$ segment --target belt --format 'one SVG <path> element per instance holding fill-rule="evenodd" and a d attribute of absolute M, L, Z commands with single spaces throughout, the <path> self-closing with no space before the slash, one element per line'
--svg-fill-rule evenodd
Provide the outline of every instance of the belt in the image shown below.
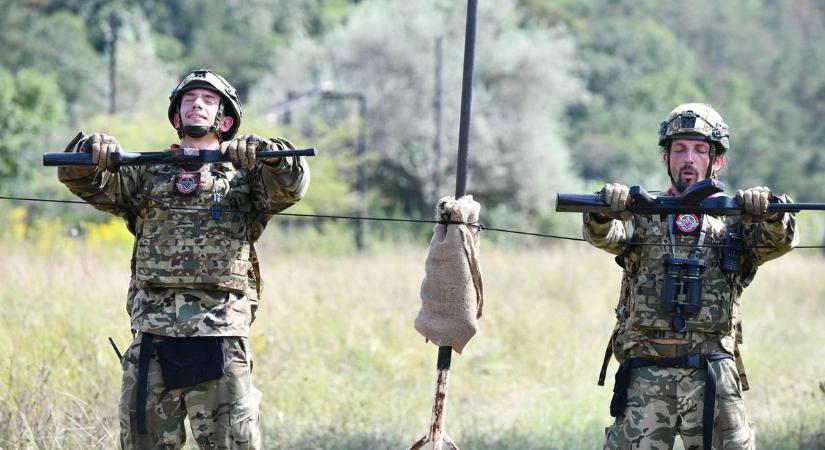
<path fill-rule="evenodd" d="M 622 362 L 615 376 L 615 382 L 610 407 L 611 417 L 622 417 L 627 406 L 628 396 L 627 392 L 630 382 L 631 369 L 654 366 L 661 367 L 691 369 L 702 369 L 706 370 L 705 383 L 705 394 L 703 408 L 703 450 L 711 450 L 716 399 L 717 375 L 710 366 L 710 362 L 734 358 L 726 353 L 716 352 L 718 353 L 693 353 L 683 356 L 671 358 L 629 358 Z"/>

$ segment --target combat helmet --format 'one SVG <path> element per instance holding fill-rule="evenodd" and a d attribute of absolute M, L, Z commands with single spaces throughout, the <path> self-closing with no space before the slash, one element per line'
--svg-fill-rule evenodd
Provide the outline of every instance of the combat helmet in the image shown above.
<path fill-rule="evenodd" d="M 704 178 L 710 178 L 715 175 L 713 171 L 714 161 L 717 155 L 725 154 L 730 148 L 729 135 L 729 128 L 719 113 L 708 104 L 702 103 L 685 103 L 679 105 L 669 113 L 661 123 L 659 129 L 659 138 L 658 143 L 660 147 L 664 148 L 666 153 L 668 174 L 675 185 L 669 162 L 670 154 L 670 145 L 673 139 L 685 139 L 700 140 L 708 142 L 710 146 L 709 163 Z"/>
<path fill-rule="evenodd" d="M 714 149 L 716 154 L 724 154 L 729 148 L 729 128 L 719 113 L 708 104 L 700 103 L 685 103 L 678 106 L 667 115 L 660 125 L 658 146 L 667 148 L 673 138 L 707 140 Z"/>
<path fill-rule="evenodd" d="M 236 89 L 223 77 L 207 69 L 199 69 L 191 72 L 173 89 L 169 97 L 168 118 L 174 127 L 174 114 L 178 112 L 182 95 L 187 91 L 198 88 L 208 89 L 221 95 L 222 101 L 214 122 L 210 127 L 194 126 L 181 127 L 177 128 L 178 136 L 182 138 L 186 134 L 199 137 L 213 131 L 217 133 L 221 141 L 229 140 L 235 135 L 241 123 L 242 111 Z M 234 119 L 232 127 L 227 131 L 222 133 L 218 130 L 218 126 L 226 115 Z"/>

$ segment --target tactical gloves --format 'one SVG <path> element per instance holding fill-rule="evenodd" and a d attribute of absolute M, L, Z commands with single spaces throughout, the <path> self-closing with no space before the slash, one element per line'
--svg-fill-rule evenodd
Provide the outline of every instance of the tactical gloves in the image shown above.
<path fill-rule="evenodd" d="M 760 186 L 737 191 L 736 196 L 737 202 L 744 207 L 745 211 L 742 215 L 743 222 L 748 223 L 759 222 L 768 219 L 768 220 L 775 219 L 781 214 L 779 213 L 767 214 L 768 206 L 771 200 L 777 200 L 768 187 Z"/>
<path fill-rule="evenodd" d="M 121 147 L 117 139 L 110 135 L 103 133 L 95 133 L 86 139 L 81 146 L 82 152 L 92 153 L 92 162 L 97 165 L 97 170 L 101 172 L 106 171 L 114 173 L 118 170 L 119 164 L 113 160 L 112 155 L 120 151 Z"/>
<path fill-rule="evenodd" d="M 602 190 L 605 202 L 610 208 L 610 213 L 605 213 L 604 215 L 611 218 L 625 221 L 629 220 L 632 216 L 630 212 L 626 210 L 629 197 L 629 188 L 623 184 L 615 183 L 608 183 Z"/>
<path fill-rule="evenodd" d="M 257 151 L 275 150 L 275 143 L 268 139 L 252 134 L 246 134 L 220 144 L 220 150 L 225 153 L 228 153 L 231 161 L 236 168 L 248 168 L 257 163 Z M 280 158 L 275 161 L 267 160 L 271 162 L 277 163 Z"/>

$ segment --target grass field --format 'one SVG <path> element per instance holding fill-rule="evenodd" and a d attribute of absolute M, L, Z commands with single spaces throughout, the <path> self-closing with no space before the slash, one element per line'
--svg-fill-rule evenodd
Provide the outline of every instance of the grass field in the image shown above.
<path fill-rule="evenodd" d="M 437 350 L 412 329 L 420 303 L 418 296 L 425 255 L 423 246 L 380 250 L 363 255 L 323 256 L 309 252 L 293 252 L 271 244 L 263 246 L 264 296 L 251 337 L 256 359 L 253 377 L 264 394 L 261 417 L 266 449 L 404 449 L 424 434 L 429 426 Z M 608 417 L 610 387 L 597 387 L 595 382 L 611 326 L 619 273 L 610 256 L 580 243 L 567 246 L 545 246 L 526 251 L 490 249 L 482 244 L 481 262 L 485 277 L 485 309 L 480 332 L 453 362 L 445 428 L 462 449 L 599 449 Z M 89 248 L 56 245 L 46 249 L 5 242 L 0 263 L 0 449 L 117 449 L 116 411 L 121 369 L 106 339 L 110 335 L 123 349 L 130 340 L 124 297 L 128 274 L 128 251 L 99 252 Z M 757 424 L 759 449 L 825 449 L 825 284 L 825 260 L 816 252 L 802 250 L 764 266 L 745 296 L 745 342 L 743 352 L 753 390 L 745 394 L 750 417 Z"/>

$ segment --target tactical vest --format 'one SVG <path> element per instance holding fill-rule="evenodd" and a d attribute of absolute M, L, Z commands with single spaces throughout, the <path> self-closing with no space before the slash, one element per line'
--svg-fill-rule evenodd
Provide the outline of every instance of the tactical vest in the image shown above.
<path fill-rule="evenodd" d="M 250 187 L 247 178 L 225 165 L 205 165 L 196 172 L 187 172 L 183 168 L 164 165 L 147 167 L 141 197 L 143 221 L 138 223 L 134 261 L 136 281 L 141 288 L 174 288 L 213 289 L 241 293 L 245 293 L 249 285 L 248 279 L 252 265 L 250 254 L 251 250 L 246 219 L 241 211 L 250 211 Z"/>
<path fill-rule="evenodd" d="M 672 330 L 672 322 L 676 313 L 665 309 L 662 300 L 662 291 L 665 284 L 666 270 L 663 260 L 668 256 L 686 259 L 702 238 L 698 258 L 705 264 L 701 276 L 701 308 L 696 312 L 683 315 L 688 330 L 725 335 L 730 334 L 740 319 L 740 303 L 737 286 L 739 273 L 724 273 L 720 268 L 720 249 L 727 231 L 726 224 L 716 217 L 706 216 L 700 225 L 704 236 L 679 236 L 671 233 L 667 219 L 656 216 L 637 216 L 637 222 L 633 240 L 642 244 L 634 247 L 626 258 L 626 269 L 630 272 L 627 281 L 629 285 L 625 293 L 626 325 L 628 330 L 642 332 Z M 675 237 L 677 246 L 671 245 Z"/>

